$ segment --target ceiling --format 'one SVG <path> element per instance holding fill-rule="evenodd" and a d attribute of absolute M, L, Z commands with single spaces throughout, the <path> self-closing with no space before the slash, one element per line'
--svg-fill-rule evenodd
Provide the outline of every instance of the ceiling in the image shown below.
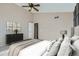
<path fill-rule="evenodd" d="M 39 9 L 38 7 L 39 11 L 40 12 L 73 12 L 76 4 L 74 3 L 39 3 L 40 5 Z M 29 5 L 26 3 L 17 3 L 17 5 L 22 7 L 24 5 Z M 27 10 L 30 8 L 24 7 L 23 8 Z M 33 9 L 32 12 L 35 12 Z"/>

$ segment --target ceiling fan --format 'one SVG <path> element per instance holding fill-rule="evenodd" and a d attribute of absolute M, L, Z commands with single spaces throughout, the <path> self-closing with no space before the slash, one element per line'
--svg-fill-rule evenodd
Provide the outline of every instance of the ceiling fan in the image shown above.
<path fill-rule="evenodd" d="M 29 12 L 33 10 L 31 9 L 33 9 L 38 12 L 39 10 L 35 7 L 40 7 L 40 4 L 38 4 L 28 3 L 28 6 L 21 6 L 24 7 L 30 7 L 29 11 L 28 9 Z"/>

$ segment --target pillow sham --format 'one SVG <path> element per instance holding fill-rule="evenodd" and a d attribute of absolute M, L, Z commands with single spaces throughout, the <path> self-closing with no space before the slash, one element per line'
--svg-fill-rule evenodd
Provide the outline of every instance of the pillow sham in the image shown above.
<path fill-rule="evenodd" d="M 49 51 L 50 50 L 52 46 L 57 40 L 55 40 L 51 41 L 51 43 L 47 46 L 46 50 Z"/>
<path fill-rule="evenodd" d="M 75 42 L 72 44 L 74 52 L 73 51 L 73 56 L 79 56 L 79 40 L 75 40 L 77 41 L 73 41 Z"/>
<path fill-rule="evenodd" d="M 50 50 L 52 46 L 57 40 L 55 40 L 51 41 L 51 42 L 47 47 L 43 53 L 42 52 L 41 56 L 46 55 L 46 52 Z"/>
<path fill-rule="evenodd" d="M 67 37 L 65 37 L 63 42 L 62 42 L 59 50 L 57 56 L 68 56 L 72 54 L 72 50 L 70 46 L 70 39 Z"/>
<path fill-rule="evenodd" d="M 78 38 L 79 40 L 79 36 L 75 35 L 70 39 L 73 41 L 77 40 Z"/>
<path fill-rule="evenodd" d="M 50 50 L 47 50 L 44 54 L 43 56 L 56 56 L 60 46 L 61 42 L 59 39 L 58 41 L 57 41 L 51 46 Z"/>

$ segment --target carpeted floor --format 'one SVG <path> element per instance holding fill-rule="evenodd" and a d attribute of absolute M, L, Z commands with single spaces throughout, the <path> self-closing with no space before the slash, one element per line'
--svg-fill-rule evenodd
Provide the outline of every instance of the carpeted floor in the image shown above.
<path fill-rule="evenodd" d="M 8 50 L 9 46 L 1 46 L 0 49 L 0 56 L 8 56 Z"/>
<path fill-rule="evenodd" d="M 0 48 L 0 52 L 8 49 L 10 47 L 8 46 L 1 46 Z"/>

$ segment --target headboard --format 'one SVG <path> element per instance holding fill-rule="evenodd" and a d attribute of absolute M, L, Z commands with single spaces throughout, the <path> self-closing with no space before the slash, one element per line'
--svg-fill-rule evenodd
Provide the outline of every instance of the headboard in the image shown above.
<path fill-rule="evenodd" d="M 77 27 L 74 27 L 74 35 L 78 35 L 79 37 L 79 26 L 75 26 Z"/>

